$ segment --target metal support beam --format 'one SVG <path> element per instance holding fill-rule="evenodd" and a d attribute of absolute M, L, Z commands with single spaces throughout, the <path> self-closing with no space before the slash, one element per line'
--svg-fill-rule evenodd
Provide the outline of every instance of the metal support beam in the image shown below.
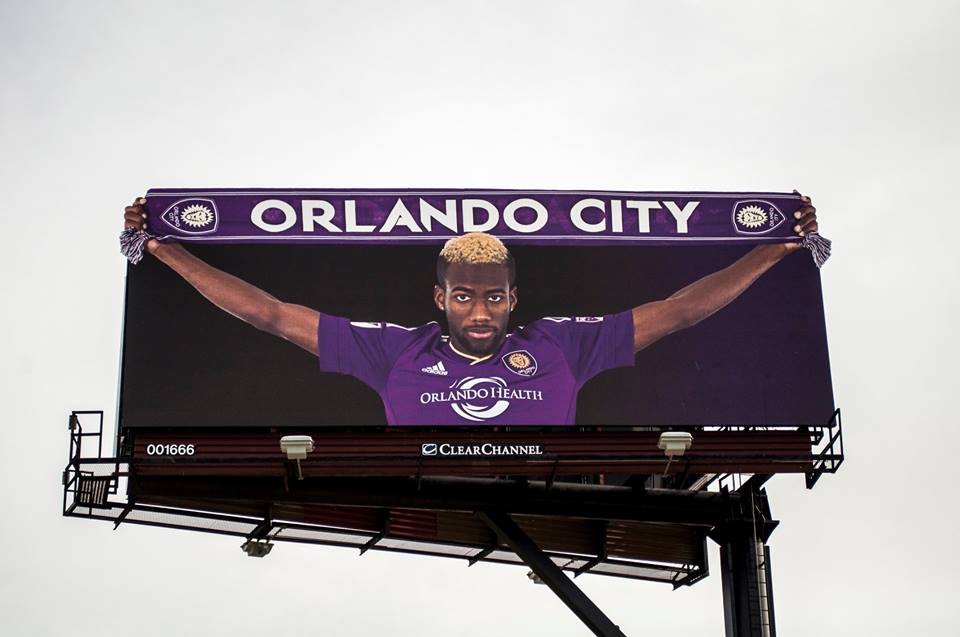
<path fill-rule="evenodd" d="M 129 487 L 139 496 L 230 499 L 242 499 L 269 502 L 301 502 L 319 504 L 471 511 L 494 509 L 525 515 L 566 515 L 584 518 L 629 520 L 683 524 L 712 527 L 730 518 L 730 507 L 738 505 L 744 498 L 742 493 L 649 489 L 603 485 L 584 485 L 555 482 L 549 489 L 545 482 L 478 478 L 449 478 L 423 477 L 420 481 L 410 478 L 311 478 L 291 484 L 289 492 L 284 491 L 281 485 L 258 478 L 163 476 L 136 476 Z"/>
<path fill-rule="evenodd" d="M 742 533 L 735 534 L 729 529 L 720 547 L 721 569 L 726 637 L 776 637 L 774 618 L 771 574 L 769 558 L 769 547 L 753 535 L 750 526 L 742 525 Z"/>
<path fill-rule="evenodd" d="M 382 540 L 384 536 L 384 532 L 380 532 L 370 538 L 370 540 L 362 546 L 360 548 L 360 555 L 364 554 Z"/>
<path fill-rule="evenodd" d="M 565 575 L 517 524 L 507 513 L 495 510 L 483 510 L 476 514 L 490 527 L 577 616 L 597 637 L 625 637 L 621 630 Z"/>
<path fill-rule="evenodd" d="M 769 549 L 765 542 L 778 523 L 770 518 L 770 507 L 765 492 L 757 488 L 762 479 L 751 485 L 744 484 L 746 500 L 731 509 L 732 518 L 712 531 L 710 535 L 720 546 L 721 576 L 726 637 L 776 637 Z"/>
<path fill-rule="evenodd" d="M 774 609 L 775 607 L 773 594 L 772 571 L 770 553 L 770 549 L 768 545 L 764 545 L 764 564 L 766 572 L 766 582 L 768 602 L 769 620 L 771 628 L 771 637 L 776 637 L 776 625 Z"/>

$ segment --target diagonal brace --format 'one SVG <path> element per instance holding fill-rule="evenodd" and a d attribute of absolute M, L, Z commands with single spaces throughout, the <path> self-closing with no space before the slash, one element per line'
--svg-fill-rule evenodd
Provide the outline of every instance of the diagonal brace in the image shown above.
<path fill-rule="evenodd" d="M 532 540 L 506 512 L 493 510 L 477 511 L 478 517 L 494 531 L 533 571 L 577 616 L 597 637 L 625 637 L 622 632 L 583 592 Z"/>

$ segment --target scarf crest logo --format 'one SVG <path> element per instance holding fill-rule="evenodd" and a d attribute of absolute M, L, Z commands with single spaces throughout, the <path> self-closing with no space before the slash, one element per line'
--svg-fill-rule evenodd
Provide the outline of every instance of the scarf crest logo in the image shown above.
<path fill-rule="evenodd" d="M 166 224 L 180 233 L 190 235 L 197 235 L 208 234 L 216 231 L 218 223 L 218 216 L 215 204 L 211 199 L 194 198 L 181 200 L 171 205 L 162 213 L 161 218 Z"/>
<path fill-rule="evenodd" d="M 736 203 L 733 209 L 733 223 L 736 230 L 739 234 L 758 235 L 772 231 L 786 220 L 786 216 L 772 203 L 762 200 L 743 200 Z"/>

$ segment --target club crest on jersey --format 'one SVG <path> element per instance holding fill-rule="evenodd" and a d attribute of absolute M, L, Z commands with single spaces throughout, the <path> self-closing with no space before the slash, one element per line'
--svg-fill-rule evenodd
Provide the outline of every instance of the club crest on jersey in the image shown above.
<path fill-rule="evenodd" d="M 531 377 L 537 372 L 538 366 L 536 359 L 526 350 L 515 350 L 504 355 L 501 360 L 508 369 L 516 374 L 526 377 Z"/>
<path fill-rule="evenodd" d="M 218 224 L 218 217 L 215 204 L 212 200 L 196 198 L 180 200 L 168 207 L 161 215 L 162 221 L 182 234 L 196 235 L 207 234 L 215 231 Z"/>
<path fill-rule="evenodd" d="M 752 235 L 764 234 L 774 229 L 783 223 L 787 217 L 773 204 L 763 200 L 746 200 L 737 202 L 734 206 L 732 215 L 734 227 L 738 233 Z"/>

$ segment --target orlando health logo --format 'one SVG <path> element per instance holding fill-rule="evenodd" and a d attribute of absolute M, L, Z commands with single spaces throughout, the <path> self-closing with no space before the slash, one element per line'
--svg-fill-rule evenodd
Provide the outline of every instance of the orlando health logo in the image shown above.
<path fill-rule="evenodd" d="M 161 219 L 170 227 L 182 234 L 195 235 L 207 234 L 216 231 L 218 223 L 218 215 L 214 202 L 209 199 L 194 198 L 181 200 L 170 205 L 161 215 Z"/>
<path fill-rule="evenodd" d="M 511 389 L 503 378 L 496 376 L 492 377 L 466 377 L 455 382 L 450 386 L 449 391 L 433 392 L 423 392 L 419 398 L 421 404 L 447 403 L 457 415 L 469 421 L 480 422 L 501 416 L 509 407 L 512 400 L 522 401 L 526 400 L 543 401 L 543 394 L 542 390 L 531 390 Z"/>

